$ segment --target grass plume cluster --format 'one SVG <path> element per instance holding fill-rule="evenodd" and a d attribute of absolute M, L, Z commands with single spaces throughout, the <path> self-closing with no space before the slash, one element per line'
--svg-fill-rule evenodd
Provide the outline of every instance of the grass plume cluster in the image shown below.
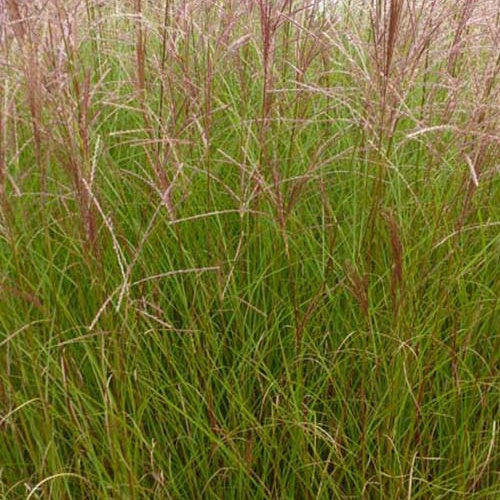
<path fill-rule="evenodd" d="M 498 432 L 499 404 L 499 118 L 500 14 L 496 0 L 109 0 L 0 0 L 0 497 L 7 499 L 164 499 L 497 498 L 500 493 Z"/>

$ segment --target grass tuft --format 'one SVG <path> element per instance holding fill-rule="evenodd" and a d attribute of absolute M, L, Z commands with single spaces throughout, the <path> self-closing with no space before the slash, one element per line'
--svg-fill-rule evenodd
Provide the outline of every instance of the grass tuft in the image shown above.
<path fill-rule="evenodd" d="M 497 498 L 500 493 L 498 432 L 499 398 L 499 106 L 499 10 L 495 0 L 345 0 L 158 0 L 7 0 L 0 3 L 0 497 L 7 499 L 164 499 Z"/>

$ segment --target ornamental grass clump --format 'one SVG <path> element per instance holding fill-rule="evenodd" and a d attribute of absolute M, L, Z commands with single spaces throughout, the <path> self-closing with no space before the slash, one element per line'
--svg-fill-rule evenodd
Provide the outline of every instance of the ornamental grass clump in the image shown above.
<path fill-rule="evenodd" d="M 498 472 L 499 325 L 499 9 L 495 0 L 160 0 L 0 0 L 0 498 L 147 499 L 496 498 L 500 492 Z"/>

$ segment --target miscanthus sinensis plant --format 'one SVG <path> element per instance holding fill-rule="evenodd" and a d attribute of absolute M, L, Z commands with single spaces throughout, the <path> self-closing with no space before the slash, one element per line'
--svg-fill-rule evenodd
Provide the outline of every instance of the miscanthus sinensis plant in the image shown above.
<path fill-rule="evenodd" d="M 0 0 L 0 497 L 7 499 L 197 499 L 496 498 L 500 493 L 498 432 L 499 406 L 499 116 L 500 14 L 495 0 L 119 0 Z"/>

